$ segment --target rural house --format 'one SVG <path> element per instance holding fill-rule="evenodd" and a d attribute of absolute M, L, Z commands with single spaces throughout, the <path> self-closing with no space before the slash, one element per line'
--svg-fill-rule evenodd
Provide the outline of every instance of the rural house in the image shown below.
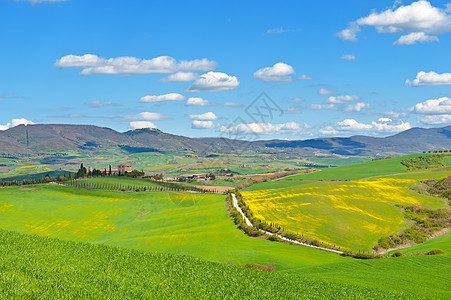
<path fill-rule="evenodd" d="M 118 167 L 118 171 L 120 174 L 124 174 L 126 172 L 132 172 L 132 166 L 127 164 L 120 164 Z"/>

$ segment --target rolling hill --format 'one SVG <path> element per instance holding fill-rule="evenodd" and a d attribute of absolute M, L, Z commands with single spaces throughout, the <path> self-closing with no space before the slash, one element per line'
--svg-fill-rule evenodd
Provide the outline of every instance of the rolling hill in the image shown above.
<path fill-rule="evenodd" d="M 120 149 L 133 153 L 139 152 L 172 151 L 172 152 L 205 154 L 216 153 L 229 153 L 239 150 L 248 150 L 257 153 L 280 153 L 311 156 L 314 151 L 319 151 L 323 153 L 354 156 L 378 156 L 408 154 L 431 150 L 451 149 L 451 126 L 431 129 L 413 128 L 395 135 L 383 138 L 363 136 L 320 138 L 316 139 L 288 141 L 284 140 L 255 141 L 251 142 L 221 138 L 191 138 L 162 132 L 156 129 L 140 129 L 121 133 L 108 128 L 86 125 L 75 125 L 39 124 L 26 126 L 22 125 L 0 132 L 0 154 L 22 154 L 45 153 L 63 151 L 80 151 L 89 153 L 107 149 L 113 150 Z"/>

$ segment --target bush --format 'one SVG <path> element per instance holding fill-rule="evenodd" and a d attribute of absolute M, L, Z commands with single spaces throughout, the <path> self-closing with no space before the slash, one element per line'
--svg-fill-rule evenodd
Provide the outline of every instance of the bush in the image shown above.
<path fill-rule="evenodd" d="M 280 241 L 280 238 L 276 235 L 270 235 L 268 238 L 269 241 L 277 241 L 275 242 Z"/>
<path fill-rule="evenodd" d="M 395 257 L 400 257 L 404 255 L 399 251 L 395 252 L 390 256 Z"/>
<path fill-rule="evenodd" d="M 285 233 L 284 236 L 285 237 L 288 239 L 293 240 L 297 240 L 297 238 L 298 238 L 296 234 L 292 233 Z"/>
<path fill-rule="evenodd" d="M 446 254 L 443 250 L 439 249 L 434 249 L 430 250 L 428 253 L 427 251 L 427 255 L 439 255 Z"/>

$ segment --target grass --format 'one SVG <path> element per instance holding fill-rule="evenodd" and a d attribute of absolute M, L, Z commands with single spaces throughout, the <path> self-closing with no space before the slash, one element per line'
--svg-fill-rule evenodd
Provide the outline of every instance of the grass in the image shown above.
<path fill-rule="evenodd" d="M 241 263 L 275 264 L 277 270 L 288 270 L 305 265 L 329 263 L 347 259 L 339 256 L 313 249 L 269 242 L 250 238 L 237 230 L 224 206 L 225 196 L 218 195 L 179 193 L 136 193 L 78 189 L 64 186 L 50 185 L 36 185 L 32 186 L 4 188 L 0 189 L 0 228 L 21 232 L 76 241 L 85 241 L 150 251 L 162 251 L 178 254 L 187 254 L 214 261 Z"/>
<path fill-rule="evenodd" d="M 398 174 L 406 171 L 407 167 L 401 164 L 401 161 L 418 157 L 420 154 L 412 154 L 412 155 L 376 160 L 344 166 L 321 169 L 320 171 L 306 174 L 301 174 L 291 177 L 291 179 L 301 179 L 324 180 L 355 180 L 378 176 Z M 421 156 L 429 156 L 435 154 L 421 154 Z"/>
<path fill-rule="evenodd" d="M 451 169 L 403 173 L 396 176 L 386 176 L 350 181 L 329 181 L 325 179 L 370 177 L 377 173 L 397 172 L 406 168 L 399 163 L 407 157 L 401 157 L 394 159 L 384 159 L 351 166 L 346 166 L 327 169 L 314 173 L 296 175 L 277 181 L 255 185 L 242 192 L 245 202 L 250 208 L 256 217 L 265 221 L 277 223 L 287 231 L 304 235 L 309 238 L 318 240 L 325 243 L 353 250 L 371 250 L 379 238 L 400 231 L 405 224 L 401 212 L 392 204 L 409 205 L 417 203 L 430 208 L 445 207 L 445 202 L 438 198 L 418 194 L 408 189 L 415 181 L 433 178 L 440 178 L 451 174 Z M 325 181 L 298 181 L 301 176 L 309 179 L 313 177 L 320 178 Z M 388 161 L 396 165 L 391 166 Z"/>
<path fill-rule="evenodd" d="M 158 186 L 157 184 L 149 180 L 137 178 L 132 178 L 124 176 L 104 176 L 102 177 L 98 177 L 83 179 L 82 182 L 93 184 L 101 185 L 118 186 L 129 186 L 133 188 L 137 188 L 145 186 L 146 187 L 151 187 Z"/>
<path fill-rule="evenodd" d="M 423 252 L 427 252 L 434 249 L 439 249 L 445 251 L 443 252 L 451 253 L 451 234 L 449 231 L 447 234 L 437 237 L 427 241 L 424 243 L 411 247 L 403 249 L 400 249 L 399 251 L 408 253 Z"/>
<path fill-rule="evenodd" d="M 308 269 L 309 276 L 302 276 L 258 271 L 236 266 L 205 261 L 192 257 L 158 253 L 151 253 L 92 244 L 71 242 L 26 235 L 10 232 L 0 231 L 0 253 L 2 257 L 0 261 L 0 298 L 5 299 L 47 299 L 69 299 L 73 298 L 94 299 L 262 299 L 415 299 L 425 295 L 446 298 L 450 293 L 435 281 L 440 275 L 430 273 L 431 266 L 424 275 L 416 274 L 415 279 L 419 278 L 428 285 L 423 286 L 413 285 L 411 278 L 402 279 L 403 287 L 392 284 L 386 286 L 382 274 L 375 278 L 381 287 L 366 287 L 358 283 L 335 282 L 340 276 L 345 282 L 350 269 L 365 268 L 362 264 L 340 266 L 327 272 L 333 278 L 321 279 L 321 269 Z M 440 267 L 449 267 L 449 260 L 437 259 L 426 261 Z M 407 264 L 400 263 L 388 270 L 405 268 Z M 389 273 L 388 278 L 392 275 L 401 280 L 402 273 Z M 449 283 L 449 279 L 445 277 L 443 284 Z M 375 275 L 371 268 L 367 272 Z M 427 281 L 426 275 L 432 275 Z M 401 258 L 395 262 L 402 262 Z M 411 266 L 407 271 L 413 270 Z M 421 270 L 425 269 L 422 264 Z"/>

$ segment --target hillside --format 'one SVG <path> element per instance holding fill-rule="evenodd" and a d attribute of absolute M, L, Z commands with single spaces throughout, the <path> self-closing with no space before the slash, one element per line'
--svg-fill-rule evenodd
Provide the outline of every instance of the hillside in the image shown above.
<path fill-rule="evenodd" d="M 48 125 L 40 124 L 26 126 L 22 125 L 0 132 L 0 154 L 21 154 L 44 153 L 63 151 L 77 151 L 93 153 L 103 150 L 124 150 L 131 153 L 163 151 L 204 154 L 219 153 L 229 153 L 239 150 L 248 150 L 257 153 L 282 153 L 286 154 L 312 156 L 313 151 L 319 151 L 323 153 L 357 156 L 374 156 L 415 153 L 427 150 L 442 150 L 451 148 L 451 127 L 426 129 L 414 128 L 390 137 L 380 138 L 361 136 L 355 136 L 347 138 L 336 137 L 291 141 L 282 140 L 260 141 L 251 142 L 218 138 L 192 138 L 165 133 L 155 129 L 140 129 L 121 133 L 108 128 L 86 125 Z"/>
<path fill-rule="evenodd" d="M 19 298 L 40 298 L 65 299 L 69 298 L 152 299 L 279 299 L 309 299 L 313 296 L 318 299 L 355 299 L 359 298 L 376 299 L 419 299 L 423 297 L 449 297 L 449 292 L 444 289 L 449 282 L 436 273 L 446 272 L 449 267 L 449 257 L 420 257 L 416 259 L 397 259 L 393 265 L 388 262 L 371 262 L 372 270 L 365 269 L 366 275 L 354 281 L 353 271 L 362 269 L 363 265 L 358 263 L 341 265 L 331 265 L 325 272 L 315 268 L 305 270 L 310 276 L 289 275 L 281 273 L 264 272 L 231 265 L 204 261 L 193 257 L 156 253 L 148 253 L 99 245 L 71 242 L 14 233 L 0 230 L 0 251 L 3 255 L 0 264 L 2 271 L 0 278 L 0 295 L 2 299 Z M 422 271 L 414 274 L 410 264 L 415 263 L 415 271 Z M 402 285 L 393 284 L 402 280 Z M 375 287 L 374 281 L 381 285 Z"/>

